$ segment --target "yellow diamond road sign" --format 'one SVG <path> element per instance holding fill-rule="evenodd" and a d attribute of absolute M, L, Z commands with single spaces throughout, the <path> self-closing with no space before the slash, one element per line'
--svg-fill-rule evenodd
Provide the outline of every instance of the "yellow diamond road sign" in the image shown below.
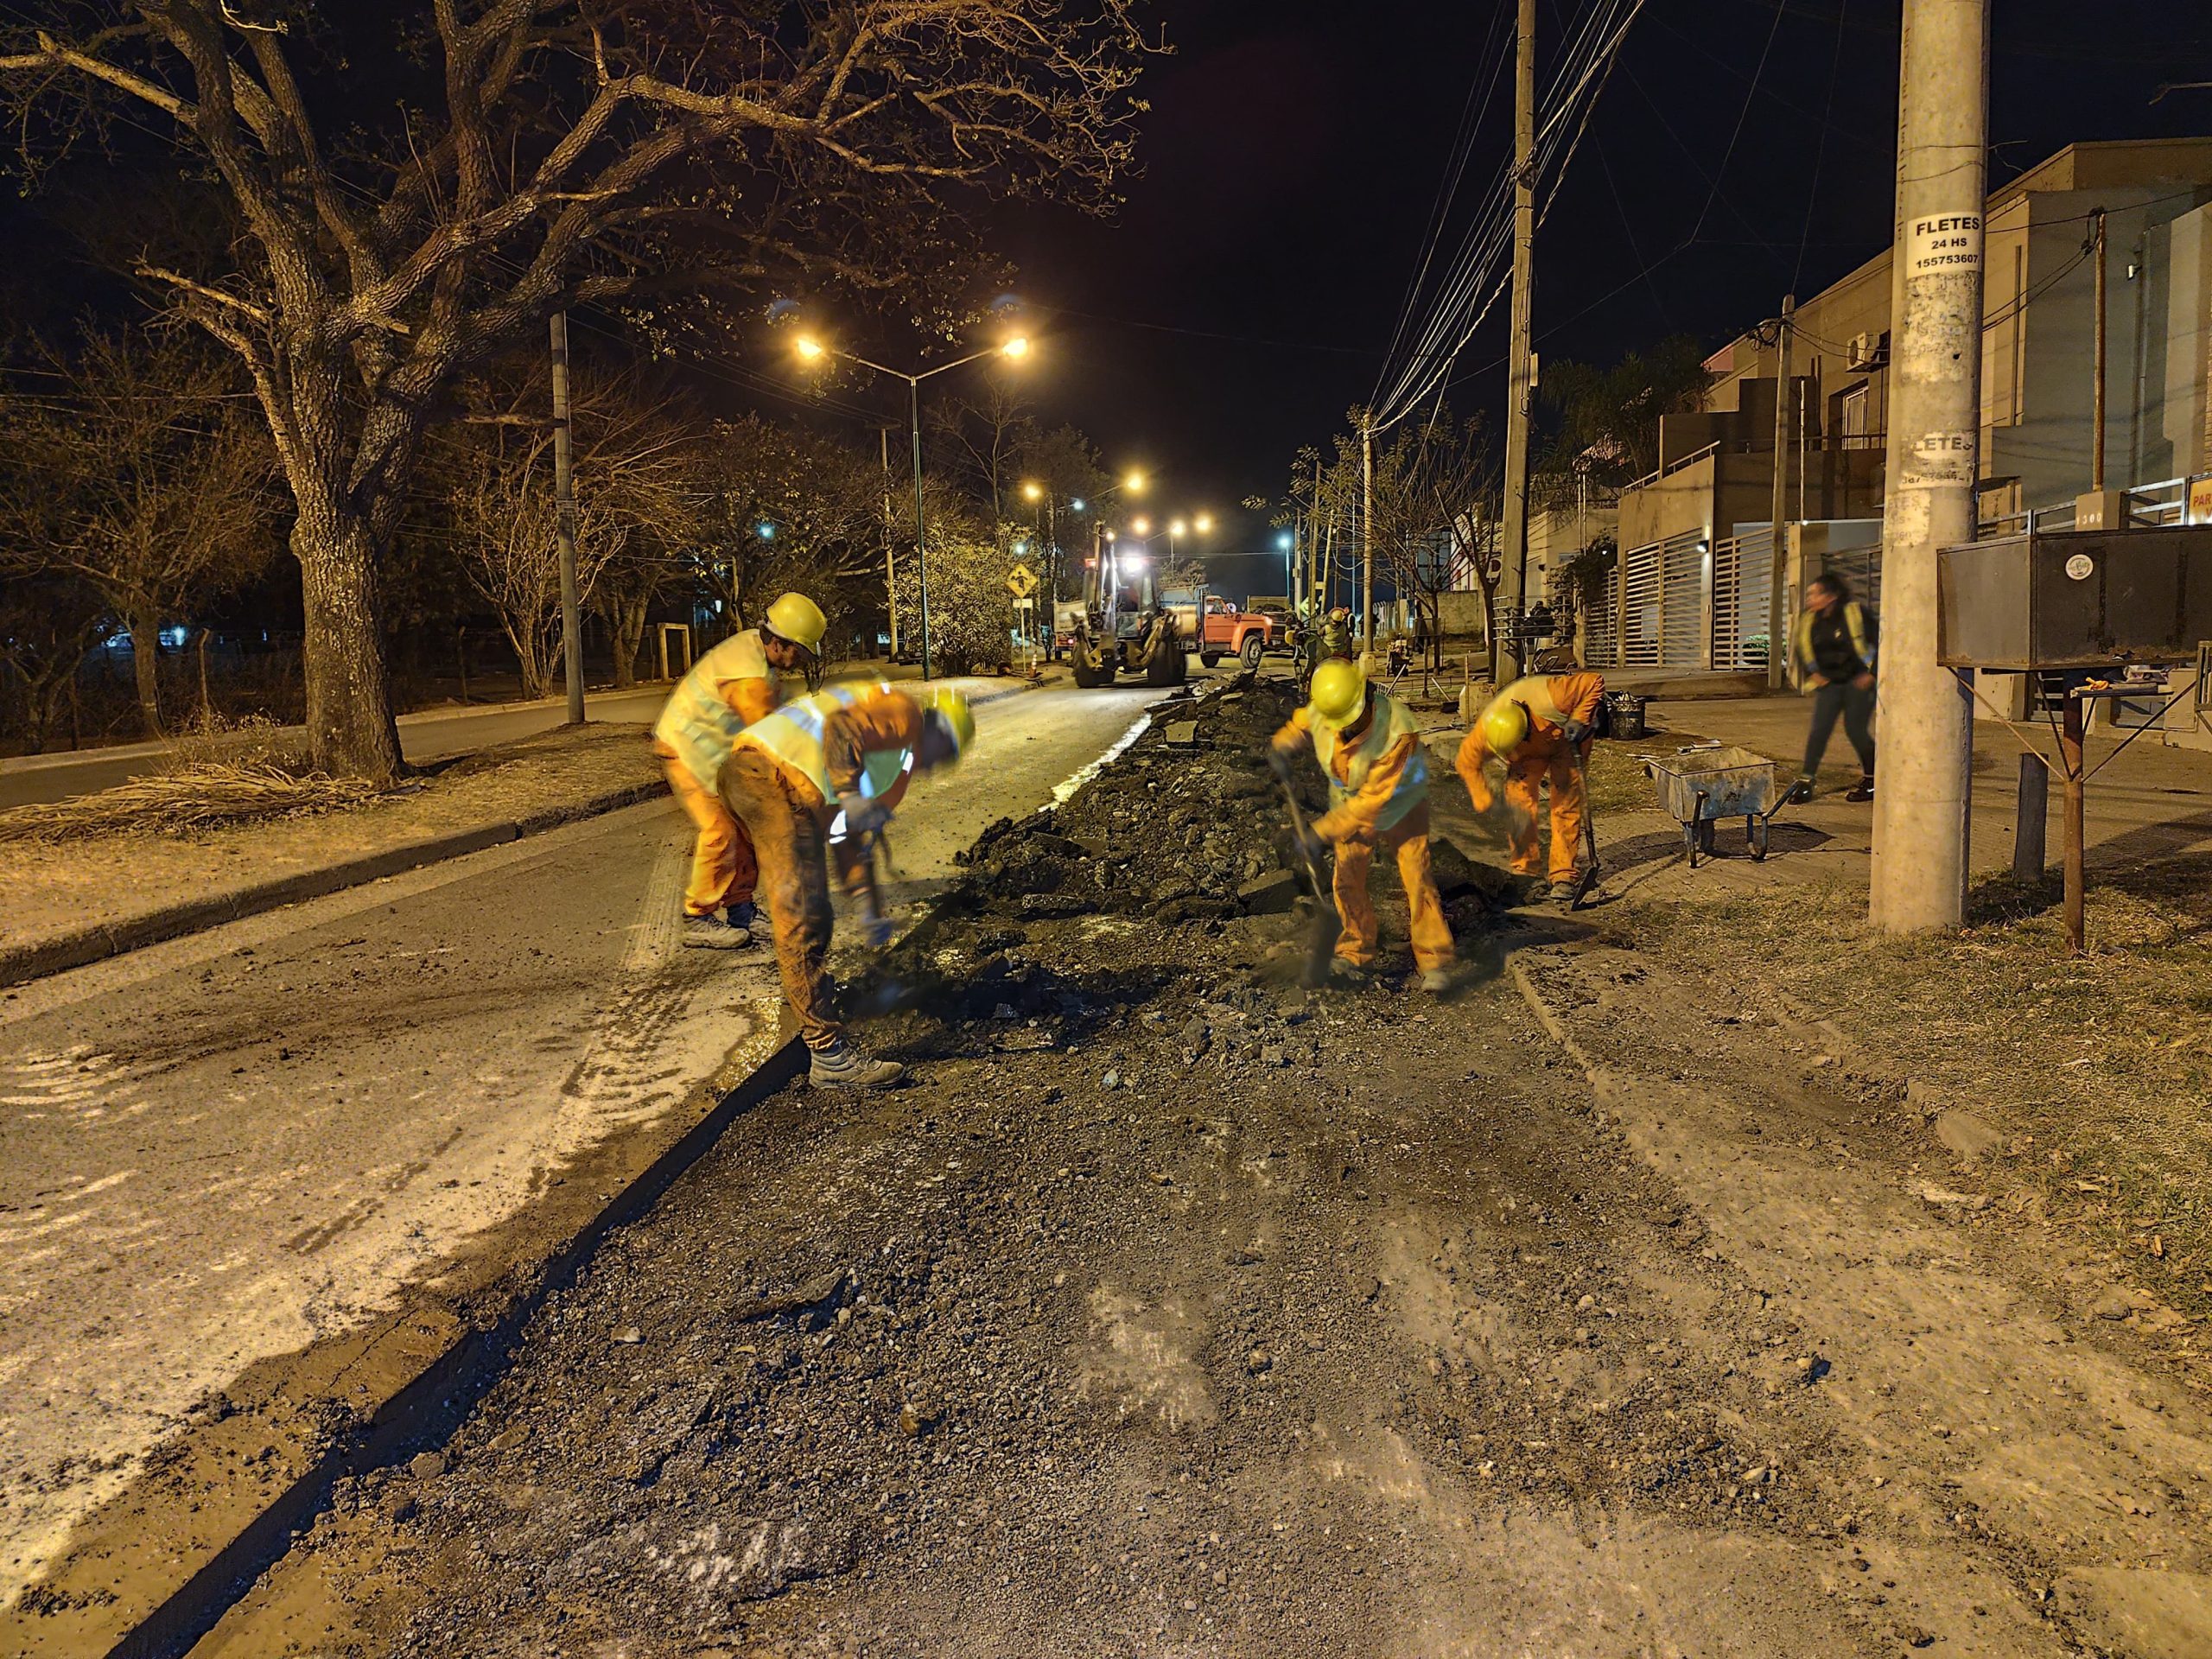
<path fill-rule="evenodd" d="M 1038 584 L 1038 578 L 1026 564 L 1017 563 L 1011 569 L 1007 578 L 1007 587 L 1018 598 L 1026 599 L 1033 594 Z"/>

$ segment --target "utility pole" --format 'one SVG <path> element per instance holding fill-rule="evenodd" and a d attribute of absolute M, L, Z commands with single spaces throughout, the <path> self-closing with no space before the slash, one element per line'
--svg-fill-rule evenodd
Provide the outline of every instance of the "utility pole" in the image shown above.
<path fill-rule="evenodd" d="M 1361 422 L 1362 462 L 1361 550 L 1362 557 L 1362 613 L 1359 630 L 1363 671 L 1371 672 L 1375 664 L 1373 633 L 1374 604 L 1373 582 L 1374 542 L 1373 518 L 1374 512 L 1372 423 L 1371 412 L 1363 411 Z"/>
<path fill-rule="evenodd" d="M 1795 303 L 1794 296 L 1785 296 L 1778 327 L 1774 453 L 1771 508 L 1770 586 L 1768 620 L 1767 676 L 1770 691 L 1783 690 L 1787 678 L 1788 654 L 1783 645 L 1788 613 L 1786 607 L 1786 545 L 1783 520 L 1787 509 L 1787 461 L 1789 452 L 1789 391 L 1790 383 Z"/>
<path fill-rule="evenodd" d="M 1890 933 L 1952 929 L 1962 924 L 1968 859 L 1972 724 L 1968 690 L 1959 675 L 1938 664 L 1937 550 L 1974 539 L 1978 464 L 1988 47 L 1988 0 L 1903 0 L 1897 187 L 1891 289 L 1893 335 L 1885 474 L 1880 711 L 1871 903 L 1872 921 Z"/>
<path fill-rule="evenodd" d="M 2106 252 L 2106 213 L 2101 207 L 2093 213 L 2090 244 L 2094 270 L 2094 310 L 2091 472 L 2090 490 L 2100 493 L 2105 488 L 2108 299 Z"/>
<path fill-rule="evenodd" d="M 569 346 L 565 309 L 554 312 L 550 318 L 550 369 L 556 512 L 556 543 L 559 561 L 563 653 L 568 724 L 581 725 L 585 720 L 576 537 L 576 512 L 574 491 Z"/>
<path fill-rule="evenodd" d="M 1535 230 L 1535 0 L 1518 0 L 1516 72 L 1514 231 L 1500 601 L 1510 626 L 1509 646 L 1516 676 L 1522 671 L 1524 646 L 1518 621 L 1525 606 L 1528 531 L 1528 459 L 1530 396 Z"/>
<path fill-rule="evenodd" d="M 889 654 L 893 660 L 897 658 L 899 640 L 896 606 L 895 545 L 892 531 L 893 513 L 888 455 L 889 427 L 879 429 L 881 477 L 883 480 L 882 509 L 886 566 L 887 632 Z"/>
<path fill-rule="evenodd" d="M 924 497 L 923 454 L 918 401 L 919 376 L 908 377 L 910 388 L 910 414 L 918 606 L 921 635 L 919 676 L 926 683 L 931 677 L 931 668 L 925 544 L 926 536 Z"/>

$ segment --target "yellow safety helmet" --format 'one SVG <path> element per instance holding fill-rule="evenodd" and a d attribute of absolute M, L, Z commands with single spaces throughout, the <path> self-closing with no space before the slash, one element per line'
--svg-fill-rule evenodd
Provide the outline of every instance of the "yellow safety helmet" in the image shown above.
<path fill-rule="evenodd" d="M 940 686 L 931 688 L 924 695 L 923 702 L 925 710 L 938 716 L 953 740 L 957 760 L 964 756 L 974 741 L 976 727 L 969 700 L 965 694 L 956 689 Z"/>
<path fill-rule="evenodd" d="M 779 637 L 819 657 L 821 642 L 827 630 L 827 618 L 819 606 L 811 599 L 798 592 L 786 592 L 776 599 L 767 608 L 765 620 L 766 626 Z"/>
<path fill-rule="evenodd" d="M 1486 744 L 1491 753 L 1510 758 L 1528 738 L 1531 722 L 1527 707 L 1516 700 L 1502 697 L 1493 702 L 1482 715 L 1479 723 Z"/>
<path fill-rule="evenodd" d="M 1342 727 L 1356 718 L 1363 707 L 1366 685 L 1365 676 L 1356 664 L 1333 658 L 1319 664 L 1313 675 L 1308 696 L 1314 719 L 1331 727 Z"/>

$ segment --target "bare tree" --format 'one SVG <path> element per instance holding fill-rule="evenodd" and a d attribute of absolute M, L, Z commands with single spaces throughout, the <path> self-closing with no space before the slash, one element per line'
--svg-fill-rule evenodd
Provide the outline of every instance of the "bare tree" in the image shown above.
<path fill-rule="evenodd" d="M 983 375 L 983 390 L 978 397 L 949 395 L 931 408 L 930 423 L 943 448 L 971 478 L 996 524 L 1016 510 L 1012 499 L 1016 459 L 1037 435 L 1030 397 L 1007 372 Z"/>
<path fill-rule="evenodd" d="M 35 572 L 10 556 L 0 553 L 0 689 L 13 682 L 20 713 L 16 721 L 27 753 L 41 753 L 87 653 L 109 626 L 112 615 L 104 598 L 90 584 L 67 573 Z"/>
<path fill-rule="evenodd" d="M 229 367 L 188 339 L 87 333 L 74 353 L 44 349 L 44 390 L 13 422 L 14 524 L 39 525 L 50 540 L 41 554 L 48 569 L 72 573 L 95 589 L 130 632 L 141 720 L 149 736 L 162 733 L 157 652 L 162 623 L 189 599 L 202 599 L 253 574 L 274 549 L 274 524 L 283 504 L 272 491 L 274 463 L 259 423 L 239 402 Z"/>
<path fill-rule="evenodd" d="M 942 210 L 961 193 L 1052 194 L 1103 209 L 1132 160 L 1136 65 L 1147 49 L 1122 0 L 795 0 L 777 6 L 733 6 L 713 0 L 427 0 L 427 3 L 311 8 L 282 0 L 23 0 L 0 29 L 0 68 L 33 157 L 123 115 L 156 122 L 222 187 L 238 234 L 197 269 L 140 264 L 137 274 L 247 365 L 296 507 L 291 542 L 302 576 L 308 748 L 316 765 L 382 779 L 401 766 L 378 616 L 379 560 L 400 521 L 425 427 L 460 375 L 569 306 L 631 303 L 658 322 L 670 295 L 769 277 L 899 296 L 912 315 L 944 327 L 964 260 L 959 225 Z"/>
<path fill-rule="evenodd" d="M 1374 487 L 1376 557 L 1398 595 L 1412 602 L 1422 620 L 1432 666 L 1441 661 L 1440 594 L 1455 588 L 1463 572 L 1471 565 L 1488 610 L 1497 583 L 1495 512 L 1488 509 L 1500 474 L 1479 416 L 1458 423 L 1440 403 L 1426 420 L 1401 423 L 1376 454 Z"/>
<path fill-rule="evenodd" d="M 548 401 L 543 375 L 531 372 L 511 389 L 497 421 L 465 429 L 486 432 L 474 465 L 464 466 L 453 509 L 462 564 L 473 585 L 498 614 L 518 662 L 524 696 L 549 695 L 559 647 L 561 582 L 552 468 L 553 434 L 535 415 Z M 573 411 L 578 587 L 588 603 L 595 594 L 605 573 L 635 541 L 659 536 L 663 527 L 690 516 L 691 476 L 685 430 L 634 374 L 601 379 L 578 375 Z"/>

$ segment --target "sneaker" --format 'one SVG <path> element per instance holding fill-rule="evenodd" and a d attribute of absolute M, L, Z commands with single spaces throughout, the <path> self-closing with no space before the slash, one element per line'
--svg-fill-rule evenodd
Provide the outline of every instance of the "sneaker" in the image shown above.
<path fill-rule="evenodd" d="M 729 905 L 724 912 L 730 925 L 745 930 L 755 943 L 766 944 L 773 943 L 772 919 L 750 899 Z"/>
<path fill-rule="evenodd" d="M 1451 981 L 1448 971 L 1440 967 L 1421 971 L 1419 981 L 1420 989 L 1430 995 L 1441 995 L 1450 988 Z"/>
<path fill-rule="evenodd" d="M 811 1057 L 809 1077 L 810 1085 L 819 1088 L 868 1090 L 885 1088 L 903 1076 L 903 1065 L 868 1057 L 848 1039 L 840 1038 L 827 1049 L 815 1051 Z"/>
<path fill-rule="evenodd" d="M 1790 786 L 1783 798 L 1784 804 L 1799 804 L 1808 802 L 1813 798 L 1814 785 L 1812 779 L 1799 777 Z"/>
<path fill-rule="evenodd" d="M 1867 803 L 1875 799 L 1875 787 L 1873 779 L 1864 778 L 1846 793 L 1845 799 L 1849 803 Z"/>
<path fill-rule="evenodd" d="M 725 950 L 735 950 L 752 947 L 755 942 L 751 933 L 742 926 L 733 925 L 719 913 L 699 915 L 686 913 L 681 926 L 680 943 L 683 947 Z"/>

